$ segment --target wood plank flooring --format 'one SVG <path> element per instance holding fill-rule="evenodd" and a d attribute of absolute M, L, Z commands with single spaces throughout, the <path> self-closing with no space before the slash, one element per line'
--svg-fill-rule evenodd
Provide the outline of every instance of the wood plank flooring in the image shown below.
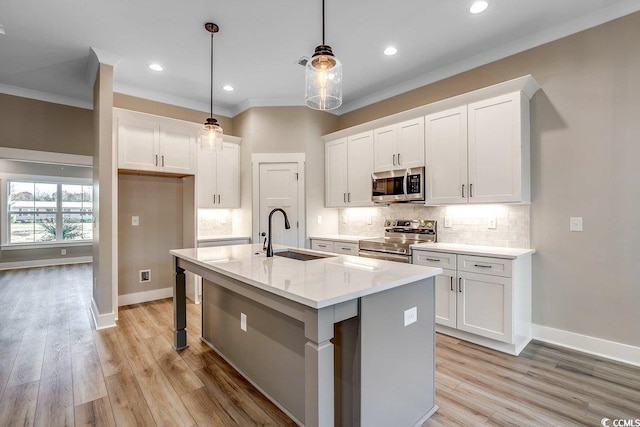
<path fill-rule="evenodd" d="M 172 350 L 173 328 L 171 299 L 121 307 L 117 327 L 96 332 L 90 312 L 91 264 L 28 269 L 0 272 L 0 426 L 82 426 L 218 426 L 295 425 L 286 415 L 271 403 L 215 353 L 199 341 L 199 305 L 189 304 L 188 349 L 178 353 Z M 436 402 L 441 408 L 424 426 L 580 426 L 599 426 L 602 418 L 640 419 L 640 368 L 627 365 L 537 342 L 531 343 L 518 358 L 510 356 L 439 334 L 436 345 Z"/>

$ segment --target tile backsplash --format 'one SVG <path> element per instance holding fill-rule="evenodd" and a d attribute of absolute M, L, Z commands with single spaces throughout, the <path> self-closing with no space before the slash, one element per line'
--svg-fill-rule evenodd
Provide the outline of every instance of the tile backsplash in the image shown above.
<path fill-rule="evenodd" d="M 460 205 L 427 207 L 417 204 L 393 204 L 386 207 L 340 209 L 339 214 L 339 234 L 362 236 L 379 237 L 384 235 L 384 222 L 388 219 L 431 219 L 437 221 L 438 242 L 482 245 L 518 248 L 530 248 L 530 205 L 489 204 L 485 205 Z M 488 229 L 489 221 L 496 218 L 496 229 Z M 445 216 L 451 219 L 451 227 L 445 228 Z"/>
<path fill-rule="evenodd" d="M 221 209 L 198 209 L 198 215 L 197 234 L 198 238 L 209 237 L 223 235 L 232 235 L 232 216 L 229 210 Z"/>

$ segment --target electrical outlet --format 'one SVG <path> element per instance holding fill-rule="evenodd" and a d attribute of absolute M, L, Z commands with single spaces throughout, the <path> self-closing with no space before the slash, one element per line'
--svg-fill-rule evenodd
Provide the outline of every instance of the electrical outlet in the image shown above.
<path fill-rule="evenodd" d="M 451 217 L 445 216 L 444 223 L 444 227 L 447 228 L 451 228 L 452 226 L 452 224 Z"/>
<path fill-rule="evenodd" d="M 61 249 L 61 255 L 66 255 L 67 253 L 66 249 Z"/>
<path fill-rule="evenodd" d="M 247 330 L 247 318 L 246 314 L 242 313 L 241 312 L 240 320 L 240 324 L 241 330 L 246 332 Z"/>
<path fill-rule="evenodd" d="M 317 217 L 317 224 L 321 224 L 322 222 L 322 217 L 323 216 L 319 215 Z"/>
<path fill-rule="evenodd" d="M 132 226 L 139 226 L 139 216 L 132 216 L 131 222 Z"/>
<path fill-rule="evenodd" d="M 151 271 L 149 270 L 140 270 L 139 273 L 139 283 L 146 283 L 151 281 Z"/>
<path fill-rule="evenodd" d="M 570 217 L 570 231 L 575 232 L 582 232 L 583 230 L 583 218 L 581 217 Z"/>
<path fill-rule="evenodd" d="M 496 229 L 497 227 L 497 221 L 496 217 L 492 217 L 487 219 L 487 225 L 489 229 Z"/>
<path fill-rule="evenodd" d="M 413 307 L 404 311 L 404 326 L 407 326 L 417 321 L 417 307 Z"/>

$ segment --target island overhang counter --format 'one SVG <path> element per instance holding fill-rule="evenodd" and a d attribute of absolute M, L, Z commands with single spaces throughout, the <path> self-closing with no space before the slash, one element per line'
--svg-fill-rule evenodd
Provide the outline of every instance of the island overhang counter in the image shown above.
<path fill-rule="evenodd" d="M 203 277 L 202 339 L 300 425 L 315 426 L 350 425 L 380 426 L 384 425 L 407 426 L 420 425 L 437 410 L 434 400 L 434 276 L 442 273 L 441 269 L 343 255 L 325 254 L 313 251 L 290 249 L 295 252 L 321 257 L 306 261 L 276 256 L 289 248 L 275 246 L 276 257 L 266 257 L 260 244 L 171 250 L 175 264 L 174 307 L 175 332 L 174 345 L 177 351 L 186 348 L 186 315 L 185 270 Z"/>

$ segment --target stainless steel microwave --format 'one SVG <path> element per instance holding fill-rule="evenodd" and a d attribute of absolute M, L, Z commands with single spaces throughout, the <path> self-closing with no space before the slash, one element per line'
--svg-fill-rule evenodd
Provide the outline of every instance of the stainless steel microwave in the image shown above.
<path fill-rule="evenodd" d="M 425 200 L 425 190 L 424 186 L 425 178 L 425 168 L 423 167 L 405 169 L 372 173 L 372 201 L 379 203 L 409 202 Z"/>

